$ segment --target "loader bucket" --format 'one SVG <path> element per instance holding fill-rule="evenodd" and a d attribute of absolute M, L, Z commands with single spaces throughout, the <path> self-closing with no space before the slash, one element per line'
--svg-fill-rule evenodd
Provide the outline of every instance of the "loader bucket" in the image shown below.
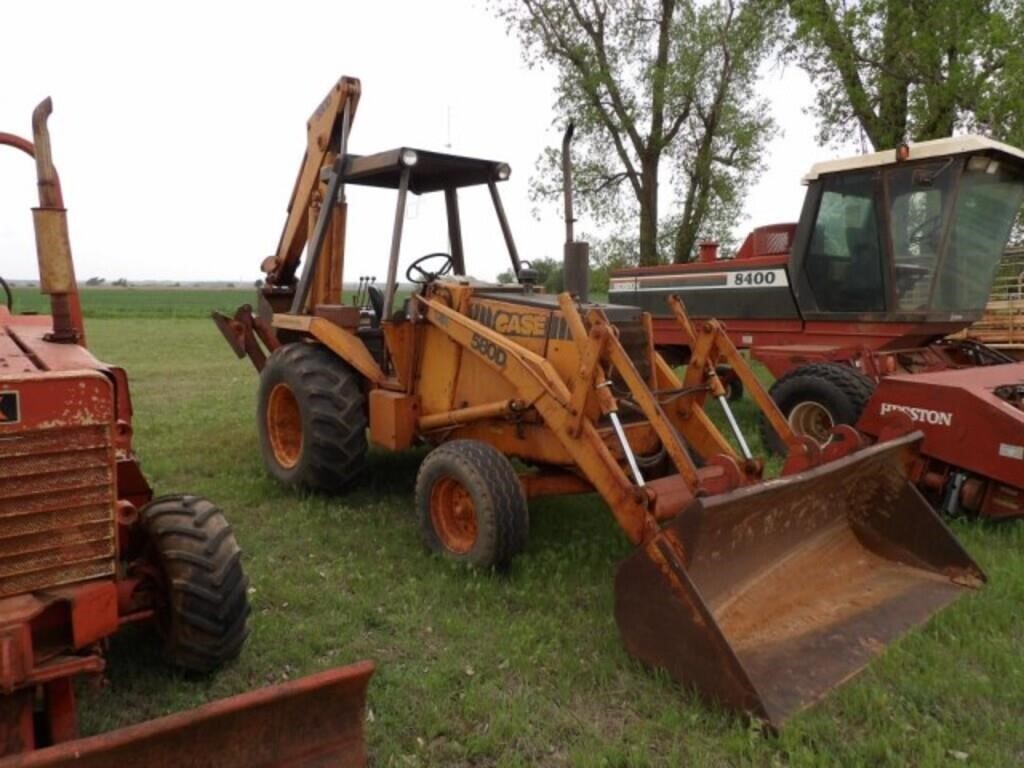
<path fill-rule="evenodd" d="M 967 591 L 983 585 L 985 576 L 905 475 L 906 459 L 921 435 L 915 434 L 868 448 L 805 472 L 695 502 L 619 567 L 616 578 L 616 619 L 627 651 L 648 665 L 666 669 L 674 678 L 731 709 L 748 712 L 776 727 L 858 672 L 889 643 Z"/>
<path fill-rule="evenodd" d="M 91 737 L 71 741 L 29 753 L 0 760 L 0 768 L 110 768 L 114 766 L 144 766 L 148 768 L 328 768 L 360 768 L 367 764 L 363 730 L 366 691 L 374 664 L 363 661 L 207 704 L 198 708 Z"/>

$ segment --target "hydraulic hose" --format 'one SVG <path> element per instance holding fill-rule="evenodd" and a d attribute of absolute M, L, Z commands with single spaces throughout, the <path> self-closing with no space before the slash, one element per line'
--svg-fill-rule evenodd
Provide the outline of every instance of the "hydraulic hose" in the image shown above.
<path fill-rule="evenodd" d="M 13 293 L 9 285 L 3 277 L 0 277 L 0 287 L 2 287 L 6 297 L 6 304 L 8 311 L 13 312 Z"/>

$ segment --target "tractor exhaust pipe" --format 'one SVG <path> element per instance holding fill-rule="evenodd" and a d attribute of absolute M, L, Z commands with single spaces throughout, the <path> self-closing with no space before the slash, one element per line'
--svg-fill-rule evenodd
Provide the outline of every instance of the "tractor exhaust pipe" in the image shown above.
<path fill-rule="evenodd" d="M 41 292 L 50 296 L 53 331 L 46 339 L 60 343 L 84 343 L 84 328 L 68 233 L 67 221 L 59 178 L 53 163 L 47 121 L 52 111 L 52 101 L 48 97 L 36 107 L 32 116 L 34 151 L 37 169 L 37 182 L 40 206 L 33 209 Z"/>
<path fill-rule="evenodd" d="M 575 128 L 574 123 L 570 122 L 567 126 L 563 136 L 562 149 L 562 164 L 564 199 L 564 216 L 566 228 L 566 239 L 563 256 L 563 268 L 564 290 L 577 298 L 581 302 L 589 301 L 589 243 L 574 240 L 574 228 L 572 166 L 570 147 Z"/>

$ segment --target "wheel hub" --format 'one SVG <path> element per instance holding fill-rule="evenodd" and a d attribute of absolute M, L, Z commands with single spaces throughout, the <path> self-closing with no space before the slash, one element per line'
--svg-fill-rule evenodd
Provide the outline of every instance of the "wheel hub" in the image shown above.
<path fill-rule="evenodd" d="M 434 529 L 445 548 L 456 554 L 465 554 L 471 550 L 477 538 L 477 520 L 473 498 L 467 489 L 453 477 L 447 476 L 439 479 L 432 488 L 430 499 L 430 512 Z"/>
<path fill-rule="evenodd" d="M 292 390 L 288 385 L 281 383 L 275 386 L 269 396 L 267 408 L 267 433 L 275 461 L 283 468 L 288 469 L 295 467 L 301 457 L 303 440 L 301 414 L 298 403 Z"/>
<path fill-rule="evenodd" d="M 788 421 L 793 430 L 798 434 L 810 437 L 820 444 L 825 445 L 829 440 L 835 423 L 832 415 L 826 407 L 814 401 L 804 401 L 796 405 L 791 411 L 788 417 Z"/>

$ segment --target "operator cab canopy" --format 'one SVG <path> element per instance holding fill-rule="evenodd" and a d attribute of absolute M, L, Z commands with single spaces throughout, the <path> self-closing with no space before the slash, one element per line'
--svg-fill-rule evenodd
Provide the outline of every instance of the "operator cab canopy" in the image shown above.
<path fill-rule="evenodd" d="M 347 154 L 341 178 L 346 185 L 365 186 L 397 190 L 398 196 L 385 291 L 374 303 L 378 317 L 385 318 L 392 315 L 397 283 L 397 274 L 407 193 L 420 194 L 435 192 L 444 192 L 450 254 L 428 254 L 414 261 L 405 275 L 407 280 L 422 285 L 447 274 L 466 275 L 457 190 L 462 188 L 487 185 L 495 212 L 508 251 L 513 273 L 524 281 L 528 274 L 522 267 L 496 184 L 509 178 L 511 171 L 507 163 L 404 147 L 370 155 Z M 440 263 L 442 256 L 447 258 L 447 264 Z M 428 270 L 424 262 L 428 262 L 433 269 Z"/>
<path fill-rule="evenodd" d="M 408 190 L 416 195 L 508 180 L 511 168 L 505 163 L 404 147 L 370 155 L 348 155 L 344 171 L 344 182 L 351 184 L 399 190 L 403 170 L 409 168 Z"/>

